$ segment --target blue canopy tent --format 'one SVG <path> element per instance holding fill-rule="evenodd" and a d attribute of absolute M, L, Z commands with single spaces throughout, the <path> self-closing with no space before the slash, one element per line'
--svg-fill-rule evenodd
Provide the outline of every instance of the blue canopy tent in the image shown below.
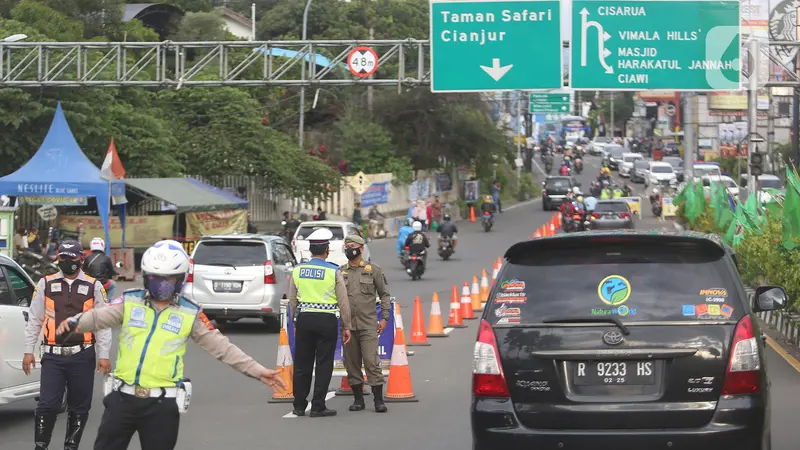
<path fill-rule="evenodd" d="M 96 199 L 98 212 L 103 224 L 107 246 L 105 252 L 110 253 L 109 222 L 109 210 L 110 196 L 120 196 L 125 194 L 125 184 L 121 181 L 114 181 L 110 183 L 102 175 L 99 169 L 82 152 L 71 131 L 59 102 L 50 128 L 40 148 L 28 162 L 15 172 L 0 179 L 0 194 L 15 196 L 93 197 Z"/>

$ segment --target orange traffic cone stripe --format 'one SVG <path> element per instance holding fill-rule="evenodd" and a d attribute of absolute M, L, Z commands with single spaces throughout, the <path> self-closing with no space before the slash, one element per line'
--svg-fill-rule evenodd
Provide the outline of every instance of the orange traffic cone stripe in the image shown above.
<path fill-rule="evenodd" d="M 485 268 L 482 272 L 480 283 L 480 300 L 484 305 L 488 300 L 490 290 L 488 278 Z"/>
<path fill-rule="evenodd" d="M 496 280 L 499 272 L 498 262 L 496 261 L 495 260 L 493 267 L 492 278 L 491 282 L 491 286 L 494 286 Z"/>
<path fill-rule="evenodd" d="M 403 330 L 400 328 L 395 331 L 395 337 L 391 360 L 387 386 L 387 391 L 385 397 L 385 402 L 417 402 L 418 400 L 413 391 L 406 347 L 403 343 L 405 339 Z"/>
<path fill-rule="evenodd" d="M 441 309 L 439 301 L 438 293 L 434 292 L 432 299 L 428 333 L 427 332 L 427 337 L 447 337 L 448 335 L 444 333 L 443 322 L 441 313 Z"/>
<path fill-rule="evenodd" d="M 288 334 L 286 328 L 282 327 L 280 331 L 276 368 L 279 376 L 286 385 L 286 389 L 273 394 L 272 398 L 267 402 L 271 403 L 288 403 L 294 401 L 293 388 L 293 384 L 294 366 L 291 351 L 288 340 Z"/>
<path fill-rule="evenodd" d="M 472 303 L 470 290 L 468 282 L 464 282 L 464 286 L 462 287 L 461 298 L 461 313 L 462 319 L 467 320 L 473 320 L 476 318 L 472 307 Z"/>
<path fill-rule="evenodd" d="M 463 322 L 463 318 L 461 310 L 461 304 L 458 295 L 457 286 L 453 284 L 452 292 L 452 296 L 450 305 L 450 309 L 448 327 L 453 328 L 466 328 Z"/>
<path fill-rule="evenodd" d="M 429 346 L 430 344 L 427 340 L 427 336 L 425 330 L 424 318 L 422 308 L 420 297 L 418 295 L 415 299 L 412 322 L 412 327 L 410 340 L 408 346 Z"/>
<path fill-rule="evenodd" d="M 472 312 L 482 312 L 483 310 L 481 299 L 481 293 L 477 276 L 473 276 L 470 294 L 471 300 Z"/>

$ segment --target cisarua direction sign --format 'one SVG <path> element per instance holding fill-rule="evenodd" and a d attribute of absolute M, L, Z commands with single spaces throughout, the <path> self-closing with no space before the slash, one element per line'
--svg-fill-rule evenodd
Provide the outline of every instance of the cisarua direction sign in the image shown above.
<path fill-rule="evenodd" d="M 735 90 L 740 88 L 740 16 L 738 0 L 631 0 L 620 1 L 599 0 L 573 0 L 572 9 L 571 60 L 570 84 L 573 89 L 606 90 L 632 90 L 663 89 L 701 91 L 716 90 Z"/>
<path fill-rule="evenodd" d="M 457 92 L 557 89 L 563 87 L 562 58 L 562 45 L 560 33 L 560 6 L 558 0 L 482 1 L 461 1 L 431 0 L 430 22 L 431 68 L 431 92 Z"/>
<path fill-rule="evenodd" d="M 740 6 L 737 0 L 573 0 L 570 68 L 570 88 L 587 90 L 649 90 L 724 91 L 740 89 L 741 77 Z M 560 6 L 557 0 L 483 1 L 446 0 L 430 0 L 431 88 L 432 92 L 470 92 L 516 90 L 553 90 L 563 88 Z"/>

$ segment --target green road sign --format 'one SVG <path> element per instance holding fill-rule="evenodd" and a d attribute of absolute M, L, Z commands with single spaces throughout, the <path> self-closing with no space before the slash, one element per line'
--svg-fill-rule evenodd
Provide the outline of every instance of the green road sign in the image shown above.
<path fill-rule="evenodd" d="M 559 89 L 563 87 L 562 70 L 562 45 L 560 33 L 560 8 L 558 0 L 490 1 L 461 1 L 431 0 L 430 20 L 431 70 L 431 92 L 463 92 L 550 89 Z"/>
<path fill-rule="evenodd" d="M 566 113 L 570 111 L 570 94 L 546 93 L 531 93 L 529 97 L 529 113 Z"/>
<path fill-rule="evenodd" d="M 723 0 L 690 0 L 686 1 L 642 0 L 615 1 L 611 0 L 574 0 L 572 6 L 571 87 L 575 89 L 600 90 L 637 90 L 656 89 L 701 91 L 740 89 L 740 14 L 739 1 Z"/>

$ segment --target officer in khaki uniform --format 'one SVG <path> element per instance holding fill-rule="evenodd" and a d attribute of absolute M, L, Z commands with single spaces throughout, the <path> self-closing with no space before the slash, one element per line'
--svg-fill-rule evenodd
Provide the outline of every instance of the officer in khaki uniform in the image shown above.
<path fill-rule="evenodd" d="M 361 255 L 365 241 L 361 236 L 351 235 L 344 239 L 345 254 L 349 262 L 341 267 L 342 274 L 345 280 L 352 317 L 352 340 L 344 346 L 344 362 L 348 375 L 348 383 L 352 388 L 355 400 L 349 411 L 360 411 L 365 409 L 363 390 L 362 360 L 374 398 L 375 411 L 380 413 L 388 411 L 383 399 L 384 377 L 381 370 L 378 349 L 379 340 L 378 335 L 383 331 L 392 312 L 387 280 L 380 266 L 363 261 Z M 380 297 L 381 311 L 380 322 L 376 312 L 376 296 Z"/>

